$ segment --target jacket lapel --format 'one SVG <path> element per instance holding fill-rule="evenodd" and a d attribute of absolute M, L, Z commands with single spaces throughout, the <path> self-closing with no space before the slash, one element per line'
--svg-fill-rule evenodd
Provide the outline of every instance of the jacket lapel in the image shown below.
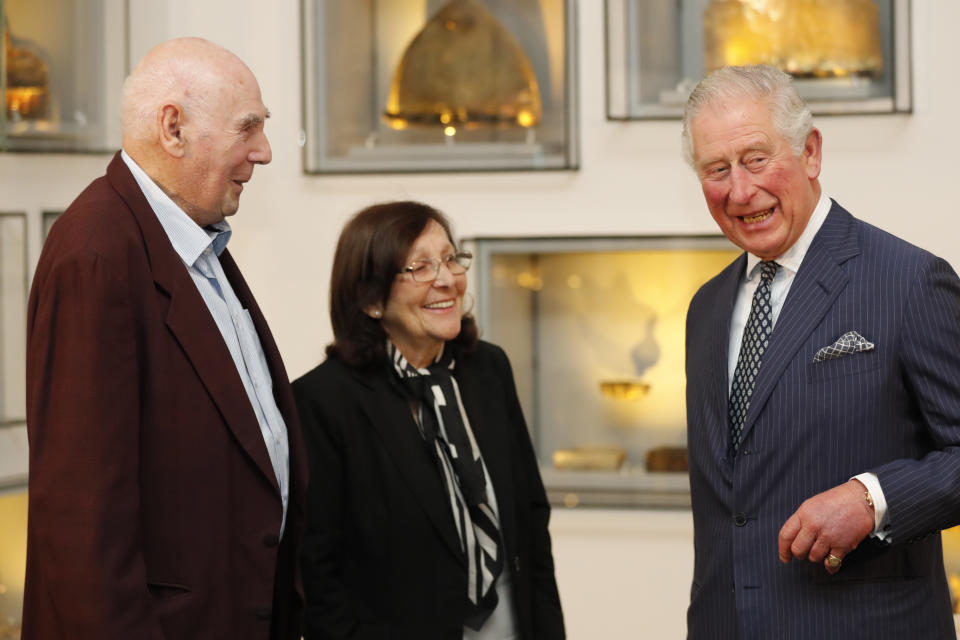
<path fill-rule="evenodd" d="M 516 540 L 515 499 L 513 488 L 519 486 L 512 476 L 512 469 L 508 453 L 513 450 L 508 441 L 508 429 L 515 426 L 508 424 L 508 419 L 503 410 L 505 406 L 504 401 L 491 401 L 491 395 L 485 392 L 502 383 L 499 379 L 484 379 L 483 373 L 474 366 L 474 361 L 467 356 L 457 360 L 457 377 L 465 410 L 470 420 L 472 431 L 483 456 L 483 460 L 491 479 L 497 502 L 501 533 L 503 540 Z"/>
<path fill-rule="evenodd" d="M 840 265 L 860 253 L 853 217 L 841 207 L 835 203 L 806 254 L 785 301 L 763 359 L 744 425 L 743 436 L 745 440 L 786 368 L 802 345 L 824 317 L 848 282 L 848 277 Z"/>
<path fill-rule="evenodd" d="M 727 268 L 718 284 L 719 288 L 715 299 L 724 306 L 718 310 L 717 318 L 713 338 L 710 343 L 706 370 L 717 374 L 709 376 L 710 383 L 713 387 L 708 397 L 714 399 L 709 414 L 714 416 L 713 424 L 717 426 L 710 433 L 710 443 L 716 460 L 729 459 L 729 421 L 728 412 L 729 390 L 729 368 L 728 363 L 732 314 L 739 287 L 746 268 L 746 253 L 744 253 Z"/>
<path fill-rule="evenodd" d="M 399 389 L 395 387 L 388 371 L 381 369 L 372 371 L 354 372 L 360 381 L 372 389 L 372 400 L 363 407 L 371 427 L 378 433 L 398 470 L 450 551 L 465 565 L 465 560 L 453 518 L 447 493 L 444 488 L 436 461 L 423 438 L 413 417 L 407 401 Z"/>
<path fill-rule="evenodd" d="M 112 185 L 127 203 L 140 226 L 158 294 L 168 301 L 166 322 L 228 426 L 243 448 L 278 492 L 279 488 L 256 417 L 228 349 L 200 294 L 135 180 L 118 153 L 108 167 L 107 176 Z"/>
<path fill-rule="evenodd" d="M 306 486 L 308 473 L 306 459 L 299 453 L 304 451 L 298 414 L 287 374 L 278 348 L 267 323 L 257 303 L 229 251 L 225 250 L 219 257 L 220 263 L 242 307 L 249 312 L 263 350 L 271 377 L 273 396 L 287 428 L 289 452 L 291 499 L 289 504 L 301 507 L 305 499 L 304 492 L 296 490 Z"/>

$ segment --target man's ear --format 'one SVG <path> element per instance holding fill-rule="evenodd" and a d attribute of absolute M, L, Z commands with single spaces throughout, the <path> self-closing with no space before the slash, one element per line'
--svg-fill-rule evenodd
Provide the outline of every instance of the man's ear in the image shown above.
<path fill-rule="evenodd" d="M 808 179 L 813 180 L 817 179 L 821 170 L 822 156 L 822 135 L 818 129 L 812 128 L 806 139 L 802 154 Z"/>
<path fill-rule="evenodd" d="M 183 121 L 183 109 L 177 104 L 166 104 L 160 110 L 158 116 L 160 131 L 160 146 L 169 154 L 175 157 L 184 157 L 186 142 L 182 129 Z"/>

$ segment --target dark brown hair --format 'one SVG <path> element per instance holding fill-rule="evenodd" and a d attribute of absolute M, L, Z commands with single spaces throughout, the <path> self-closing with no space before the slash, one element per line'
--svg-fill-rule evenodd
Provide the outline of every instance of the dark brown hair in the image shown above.
<path fill-rule="evenodd" d="M 368 367 L 386 360 L 386 334 L 380 321 L 369 317 L 364 310 L 374 304 L 386 305 L 395 277 L 401 270 L 412 246 L 431 220 L 441 225 L 453 245 L 457 246 L 449 222 L 443 214 L 428 205 L 412 201 L 397 201 L 372 205 L 355 214 L 344 227 L 340 235 L 334 258 L 330 287 L 330 315 L 335 339 L 326 349 L 327 356 L 339 358 L 347 364 L 359 368 Z M 460 333 L 453 341 L 463 353 L 468 353 L 475 345 L 478 338 L 477 326 L 472 316 L 467 313 L 462 316 Z"/>

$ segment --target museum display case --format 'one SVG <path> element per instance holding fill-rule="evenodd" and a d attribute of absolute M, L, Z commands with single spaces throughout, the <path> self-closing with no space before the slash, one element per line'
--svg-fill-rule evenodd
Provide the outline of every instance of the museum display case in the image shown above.
<path fill-rule="evenodd" d="M 24 489 L 12 491 L 0 492 L 0 640 L 20 640 L 26 555 L 27 511 L 27 495 Z"/>
<path fill-rule="evenodd" d="M 606 0 L 607 84 L 607 112 L 610 119 L 679 118 L 688 93 L 707 72 L 726 65 L 772 64 L 794 76 L 800 94 L 817 114 L 909 112 L 912 108 L 910 42 L 910 0 Z"/>
<path fill-rule="evenodd" d="M 0 0 L 0 25 L 4 38 L 4 48 L 0 63 L 0 88 L 5 98 L 4 118 L 0 118 L 0 151 L 74 151 L 93 152 L 117 149 L 120 145 L 120 91 L 128 65 L 126 29 L 128 4 L 122 0 Z"/>
<path fill-rule="evenodd" d="M 28 285 L 27 230 L 27 218 L 25 213 L 0 213 L 0 429 L 25 424 L 25 345 Z"/>
<path fill-rule="evenodd" d="M 304 170 L 313 173 L 572 169 L 578 164 L 573 0 L 355 0 L 350 2 L 304 0 Z"/>
<path fill-rule="evenodd" d="M 686 449 L 684 338 L 686 309 L 696 290 L 741 253 L 723 237 L 535 238 L 473 238 L 464 245 L 476 255 L 470 278 L 482 337 L 503 347 L 511 360 L 522 407 L 527 418 L 550 498 L 556 504 L 575 505 L 688 507 L 689 503 Z"/>

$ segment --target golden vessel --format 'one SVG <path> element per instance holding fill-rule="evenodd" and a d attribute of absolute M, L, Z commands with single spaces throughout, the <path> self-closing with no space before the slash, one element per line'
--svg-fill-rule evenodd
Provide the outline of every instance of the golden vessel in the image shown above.
<path fill-rule="evenodd" d="M 882 72 L 883 62 L 878 19 L 878 7 L 875 0 L 712 0 L 704 14 L 704 62 L 707 71 L 730 65 L 769 64 L 798 77 L 844 77 L 862 75 L 876 76 Z"/>
<path fill-rule="evenodd" d="M 8 120 L 39 119 L 46 116 L 49 96 L 47 64 L 37 55 L 25 49 L 13 46 L 9 26 L 4 31 L 7 79 L 5 94 L 6 116 Z"/>
<path fill-rule="evenodd" d="M 408 46 L 394 74 L 383 118 L 394 129 L 403 129 L 410 125 L 443 126 L 451 134 L 459 127 L 475 129 L 482 125 L 532 127 L 538 123 L 542 115 L 541 95 L 531 63 L 516 39 L 490 12 L 475 0 L 451 0 L 433 16 Z"/>

